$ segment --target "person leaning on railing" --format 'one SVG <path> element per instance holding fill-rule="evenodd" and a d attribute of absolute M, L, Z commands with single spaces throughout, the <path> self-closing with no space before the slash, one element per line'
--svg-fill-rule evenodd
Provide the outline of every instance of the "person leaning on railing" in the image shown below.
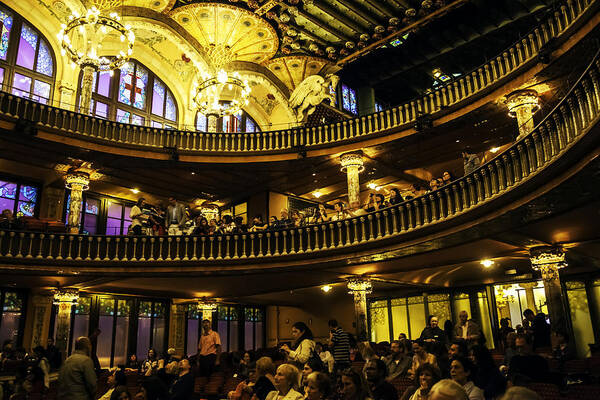
<path fill-rule="evenodd" d="M 14 216 L 13 212 L 8 209 L 2 210 L 2 215 L 0 219 L 0 228 L 5 229 L 18 230 L 23 228 L 23 223 L 21 219 Z"/>

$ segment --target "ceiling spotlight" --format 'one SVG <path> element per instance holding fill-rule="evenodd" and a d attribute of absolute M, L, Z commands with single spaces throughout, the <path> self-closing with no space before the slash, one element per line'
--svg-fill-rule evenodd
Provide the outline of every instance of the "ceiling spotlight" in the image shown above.
<path fill-rule="evenodd" d="M 494 261 L 489 259 L 485 259 L 480 261 L 481 265 L 482 265 L 486 268 L 487 268 L 491 267 L 494 263 Z"/>
<path fill-rule="evenodd" d="M 367 187 L 372 190 L 374 190 L 378 187 L 377 186 L 374 182 L 371 182 L 367 184 Z"/>
<path fill-rule="evenodd" d="M 312 176 L 316 176 L 316 173 L 312 173 Z"/>
<path fill-rule="evenodd" d="M 494 147 L 489 150 L 491 153 L 495 153 L 499 151 L 501 149 L 498 147 Z"/>
<path fill-rule="evenodd" d="M 326 293 L 327 293 L 332 290 L 332 286 L 328 285 L 325 285 L 321 287 L 321 290 Z"/>
<path fill-rule="evenodd" d="M 323 193 L 319 191 L 315 191 L 314 190 L 313 195 L 316 198 L 320 198 L 323 194 Z"/>
<path fill-rule="evenodd" d="M 456 143 L 459 143 L 461 141 L 458 139 L 457 138 Z"/>
<path fill-rule="evenodd" d="M 191 175 L 195 175 L 195 172 L 191 172 Z"/>
<path fill-rule="evenodd" d="M 130 188 L 131 192 L 134 192 L 132 193 L 137 194 L 141 191 L 139 189 L 135 188 L 131 189 Z"/>

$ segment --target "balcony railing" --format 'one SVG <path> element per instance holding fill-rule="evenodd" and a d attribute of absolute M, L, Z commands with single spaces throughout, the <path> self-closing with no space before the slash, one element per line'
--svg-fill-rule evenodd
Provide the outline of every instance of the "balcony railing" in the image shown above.
<path fill-rule="evenodd" d="M 600 58 L 597 52 L 592 62 L 562 100 L 530 133 L 503 152 L 471 173 L 431 193 L 373 213 L 345 220 L 305 227 L 271 232 L 209 236 L 179 236 L 157 237 L 131 236 L 95 236 L 5 231 L 0 231 L 0 258 L 13 261 L 18 259 L 57 264 L 81 261 L 100 264 L 114 264 L 136 262 L 160 263 L 173 261 L 208 265 L 216 260 L 231 260 L 249 262 L 256 258 L 276 260 L 300 254 L 323 255 L 346 249 L 354 251 L 382 240 L 399 239 L 406 233 L 453 219 L 479 207 L 524 184 L 545 169 L 578 142 L 598 122 L 600 114 Z"/>
<path fill-rule="evenodd" d="M 556 10 L 553 16 L 542 22 L 523 38 L 495 58 L 459 79 L 450 82 L 426 95 L 394 108 L 333 124 L 312 127 L 253 133 L 213 133 L 160 129 L 113 122 L 38 103 L 0 91 L 0 115 L 15 119 L 20 118 L 31 121 L 41 128 L 74 138 L 96 141 L 102 144 L 126 146 L 147 150 L 161 150 L 165 147 L 176 148 L 181 152 L 200 153 L 244 154 L 261 152 L 274 153 L 294 152 L 299 148 L 312 148 L 318 146 L 336 145 L 379 135 L 411 126 L 420 114 L 432 115 L 482 93 L 515 74 L 537 57 L 540 51 L 547 51 L 548 43 L 569 39 L 572 28 L 587 15 L 593 15 L 596 10 L 597 0 L 565 0 Z"/>

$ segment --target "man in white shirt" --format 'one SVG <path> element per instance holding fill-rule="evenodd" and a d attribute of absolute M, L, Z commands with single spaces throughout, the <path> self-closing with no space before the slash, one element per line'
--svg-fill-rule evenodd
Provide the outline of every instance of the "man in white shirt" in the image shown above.
<path fill-rule="evenodd" d="M 186 221 L 186 214 L 185 209 L 183 205 L 177 202 L 175 198 L 171 196 L 169 199 L 169 205 L 167 209 L 166 224 L 168 235 L 181 235 Z"/>

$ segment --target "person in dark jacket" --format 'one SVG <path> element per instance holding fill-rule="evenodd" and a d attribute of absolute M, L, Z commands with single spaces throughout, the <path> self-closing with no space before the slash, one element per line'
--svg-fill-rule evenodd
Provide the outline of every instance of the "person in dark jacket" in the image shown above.
<path fill-rule="evenodd" d="M 182 359 L 179 363 L 179 374 L 175 381 L 172 384 L 169 390 L 169 400 L 187 400 L 191 398 L 194 393 L 194 378 L 191 372 L 191 367 L 188 359 Z"/>
<path fill-rule="evenodd" d="M 398 400 L 398 393 L 394 386 L 385 380 L 387 373 L 387 369 L 383 360 L 379 359 L 370 359 L 365 366 L 365 373 L 370 395 L 369 397 L 375 400 Z"/>
<path fill-rule="evenodd" d="M 474 345 L 470 351 L 470 357 L 477 368 L 472 378 L 475 385 L 484 390 L 484 395 L 487 400 L 499 398 L 506 390 L 506 380 L 494 363 L 493 358 L 490 352 L 485 346 L 479 345 Z"/>
<path fill-rule="evenodd" d="M 423 341 L 427 350 L 431 353 L 439 357 L 446 348 L 447 340 L 445 332 L 439 328 L 438 318 L 434 315 L 430 315 L 429 320 L 427 326 L 423 330 L 419 339 Z"/>
<path fill-rule="evenodd" d="M 72 355 L 66 359 L 60 370 L 58 380 L 58 387 L 57 400 L 94 400 L 96 394 L 97 378 L 94 367 L 94 363 L 90 357 L 92 345 L 88 337 L 79 337 L 75 343 L 75 349 Z"/>

